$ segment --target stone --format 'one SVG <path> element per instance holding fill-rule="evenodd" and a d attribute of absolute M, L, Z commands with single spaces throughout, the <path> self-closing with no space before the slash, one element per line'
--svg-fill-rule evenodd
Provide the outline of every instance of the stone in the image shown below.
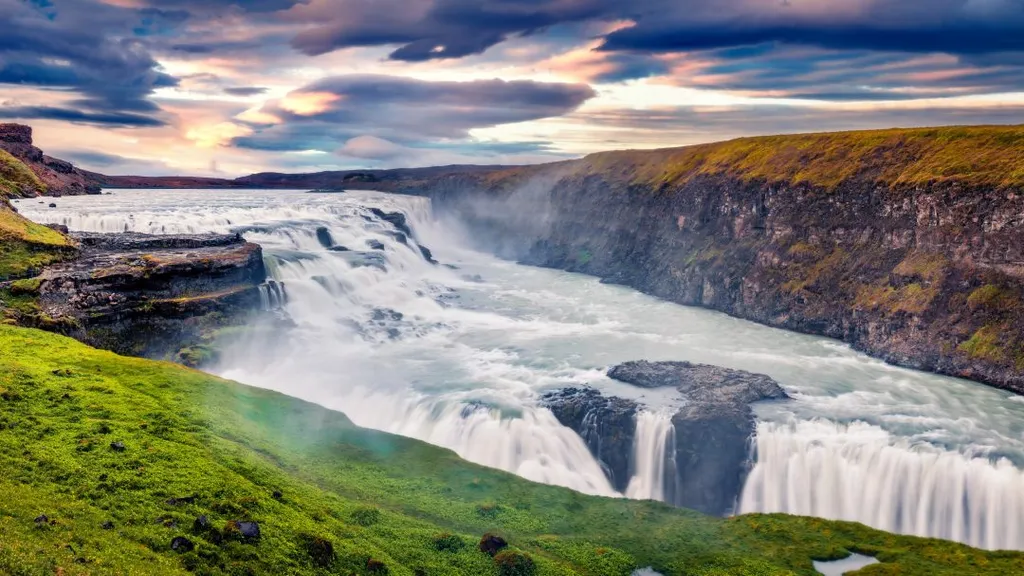
<path fill-rule="evenodd" d="M 685 400 L 684 407 L 671 417 L 673 433 L 666 460 L 665 497 L 673 505 L 718 515 L 729 513 L 742 487 L 749 462 L 748 441 L 755 432 L 755 419 L 750 403 L 761 401 L 783 400 L 789 398 L 779 384 L 768 376 L 715 366 L 680 362 L 658 362 L 636 361 L 618 365 L 608 371 L 609 377 L 642 388 L 676 388 Z M 632 463 L 639 407 L 636 401 L 604 396 L 593 388 L 569 388 L 542 396 L 542 405 L 550 409 L 560 422 L 578 433 L 601 464 L 613 487 L 620 491 L 626 490 L 633 472 Z"/>
<path fill-rule="evenodd" d="M 424 246 L 420 245 L 418 247 L 421 254 L 425 260 L 434 265 L 438 264 L 438 261 L 434 259 L 431 250 Z"/>
<path fill-rule="evenodd" d="M 57 208 L 57 204 L 55 203 L 51 203 L 47 206 L 50 208 Z"/>
<path fill-rule="evenodd" d="M 194 543 L 186 537 L 178 536 L 173 538 L 170 545 L 171 549 L 179 553 L 186 553 L 194 550 Z"/>
<path fill-rule="evenodd" d="M 412 232 L 407 223 L 407 219 L 405 215 L 399 212 L 395 212 L 389 213 L 377 208 L 371 208 L 370 211 L 372 213 L 380 219 L 391 224 L 399 231 L 410 237 L 414 237 Z"/>
<path fill-rule="evenodd" d="M 34 522 L 38 525 L 46 524 L 49 523 L 49 519 L 45 514 L 41 514 L 34 519 Z"/>
<path fill-rule="evenodd" d="M 508 547 L 507 541 L 501 537 L 491 533 L 487 533 L 483 535 L 479 544 L 479 550 L 493 557 L 499 553 L 502 550 Z"/>
<path fill-rule="evenodd" d="M 333 238 L 328 228 L 324 227 L 318 227 L 315 232 L 317 239 L 322 246 L 329 249 L 335 245 Z"/>
<path fill-rule="evenodd" d="M 127 449 L 124 443 L 120 441 L 115 441 L 110 444 L 111 451 L 119 452 L 123 452 Z"/>
<path fill-rule="evenodd" d="M 327 249 L 333 252 L 346 252 L 350 251 L 350 249 L 344 246 L 339 245 L 335 245 L 330 247 Z"/>
<path fill-rule="evenodd" d="M 283 494 L 280 490 L 276 490 L 272 492 L 272 497 L 276 500 L 282 500 L 283 498 Z"/>
<path fill-rule="evenodd" d="M 366 241 L 366 245 L 373 250 L 385 250 L 385 245 L 381 242 L 375 239 L 371 239 Z"/>
<path fill-rule="evenodd" d="M 193 523 L 193 530 L 196 532 L 205 532 L 209 531 L 212 527 L 211 523 L 206 515 L 201 515 L 197 517 Z"/>
<path fill-rule="evenodd" d="M 258 540 L 261 536 L 260 529 L 258 523 L 253 521 L 246 521 L 232 520 L 227 523 L 224 531 L 226 536 L 231 537 L 233 536 L 244 541 L 253 541 Z"/>
<path fill-rule="evenodd" d="M 106 521 L 101 525 L 101 529 L 106 530 L 111 530 L 115 528 L 114 522 L 110 521 Z"/>

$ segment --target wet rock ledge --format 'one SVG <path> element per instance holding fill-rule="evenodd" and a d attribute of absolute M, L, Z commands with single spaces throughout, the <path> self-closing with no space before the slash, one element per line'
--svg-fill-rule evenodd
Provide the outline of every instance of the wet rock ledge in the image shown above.
<path fill-rule="evenodd" d="M 776 381 L 765 375 L 688 362 L 660 362 L 634 361 L 613 367 L 607 372 L 610 378 L 642 388 L 675 387 L 685 400 L 683 407 L 671 417 L 672 428 L 665 453 L 665 500 L 674 505 L 720 515 L 731 511 L 739 495 L 749 464 L 748 441 L 755 431 L 755 420 L 751 404 L 759 401 L 788 399 L 786 393 Z M 564 389 L 547 394 L 542 401 L 561 423 L 577 431 L 600 462 L 613 486 L 624 492 L 636 470 L 637 416 L 641 408 L 635 401 L 616 397 L 606 397 L 592 387 Z"/>
<path fill-rule="evenodd" d="M 208 359 L 202 348 L 216 329 L 243 323 L 261 309 L 260 284 L 267 279 L 260 246 L 247 242 L 239 235 L 189 235 L 159 236 L 134 233 L 104 234 L 77 233 L 70 236 L 80 244 L 80 255 L 75 259 L 48 267 L 38 279 L 38 304 L 44 318 L 60 331 L 91 345 L 124 354 L 177 360 L 187 364 L 197 364 Z"/>

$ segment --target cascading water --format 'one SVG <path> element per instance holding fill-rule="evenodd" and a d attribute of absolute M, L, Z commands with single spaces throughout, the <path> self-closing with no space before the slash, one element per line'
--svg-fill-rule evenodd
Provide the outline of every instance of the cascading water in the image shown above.
<path fill-rule="evenodd" d="M 117 191 L 110 196 L 59 198 L 55 210 L 29 199 L 15 202 L 26 217 L 83 231 L 171 233 L 238 232 L 263 246 L 273 283 L 264 288 L 265 306 L 289 321 L 249 330 L 225 352 L 217 373 L 256 386 L 267 387 L 344 412 L 358 424 L 415 437 L 450 448 L 469 460 L 589 493 L 615 495 L 584 441 L 536 403 L 543 391 L 583 383 L 641 402 L 633 459 L 635 475 L 626 493 L 632 497 L 673 499 L 671 414 L 682 400 L 654 390 L 639 390 L 604 377 L 604 368 L 630 359 L 688 360 L 771 374 L 795 399 L 757 407 L 756 462 L 742 495 L 738 511 L 778 511 L 857 520 L 885 529 L 956 539 L 990 548 L 1024 548 L 1022 468 L 1024 464 L 1024 401 L 1007 393 L 967 382 L 892 367 L 829 340 L 772 329 L 703 310 L 677 306 L 583 276 L 521 266 L 470 250 L 455 230 L 435 224 L 427 200 L 373 193 L 307 194 L 296 191 L 197 191 Z M 369 210 L 405 213 L 414 236 L 403 240 L 394 224 Z M 428 246 L 442 265 L 427 262 L 418 246 Z"/>
<path fill-rule="evenodd" d="M 952 539 L 987 548 L 1024 549 L 1024 474 L 1006 459 L 966 458 L 960 454 L 896 438 L 881 428 L 858 422 L 844 426 L 825 421 L 805 421 L 788 424 L 761 422 L 756 437 L 757 462 L 747 481 L 741 501 L 740 512 L 782 512 L 855 521 L 895 532 Z"/>
<path fill-rule="evenodd" d="M 676 472 L 671 466 L 674 462 L 670 448 L 674 446 L 673 441 L 675 431 L 669 416 L 648 411 L 638 413 L 633 452 L 634 472 L 625 493 L 627 497 L 637 499 L 647 499 L 665 501 L 670 499 L 666 489 L 668 483 L 675 478 Z"/>

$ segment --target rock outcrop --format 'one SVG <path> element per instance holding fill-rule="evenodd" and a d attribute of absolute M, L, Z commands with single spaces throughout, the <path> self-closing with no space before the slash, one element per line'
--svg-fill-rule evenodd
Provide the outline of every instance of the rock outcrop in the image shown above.
<path fill-rule="evenodd" d="M 32 128 L 24 125 L 5 123 L 0 125 L 0 150 L 4 150 L 21 161 L 32 170 L 45 186 L 45 195 L 56 196 L 90 194 L 99 194 L 101 189 L 94 174 L 78 169 L 69 162 L 48 156 L 33 144 Z"/>
<path fill-rule="evenodd" d="M 655 362 L 637 361 L 615 366 L 607 373 L 611 378 L 643 388 L 672 387 L 678 389 L 684 400 L 683 407 L 672 416 L 671 442 L 667 442 L 664 485 L 666 502 L 712 514 L 724 514 L 731 511 L 742 487 L 749 463 L 748 443 L 755 430 L 755 421 L 751 406 L 753 402 L 786 399 L 787 395 L 778 383 L 768 376 L 714 366 L 679 362 Z M 591 388 L 570 388 L 546 394 L 542 401 L 562 424 L 577 431 L 600 462 L 613 486 L 620 491 L 625 491 L 636 471 L 637 402 L 604 395 Z"/>
<path fill-rule="evenodd" d="M 436 212 L 461 218 L 484 248 L 524 262 L 594 275 L 674 302 L 705 307 L 772 326 L 836 338 L 894 364 L 968 378 L 1024 394 L 1024 171 L 1024 127 L 976 127 L 765 137 L 678 149 L 600 153 L 575 161 L 479 174 L 448 175 L 406 191 L 433 197 Z"/>
<path fill-rule="evenodd" d="M 79 258 L 48 267 L 38 279 L 38 304 L 44 316 L 61 331 L 91 345 L 124 354 L 161 358 L 169 357 L 206 341 L 210 331 L 243 322 L 261 308 L 260 286 L 266 276 L 260 247 L 234 235 L 155 236 L 132 233 L 117 234 L 72 234 L 80 246 Z M 197 354 L 187 353 L 177 359 L 187 362 Z"/>

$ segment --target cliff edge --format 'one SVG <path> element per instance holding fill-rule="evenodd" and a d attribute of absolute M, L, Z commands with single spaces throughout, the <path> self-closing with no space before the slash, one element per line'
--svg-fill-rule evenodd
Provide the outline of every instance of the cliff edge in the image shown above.
<path fill-rule="evenodd" d="M 772 326 L 841 339 L 868 353 L 900 365 L 973 379 L 1024 394 L 1024 126 L 890 130 L 752 138 L 676 149 L 599 153 L 575 161 L 474 174 L 451 175 L 410 186 L 404 191 L 433 197 L 437 211 L 455 216 L 467 224 L 481 245 L 526 263 L 595 275 L 682 304 L 702 306 Z"/>
<path fill-rule="evenodd" d="M 0 123 L 0 188 L 2 188 L 5 166 L 10 164 L 10 157 L 20 160 L 35 176 L 35 182 L 9 182 L 17 185 L 8 187 L 11 195 L 17 197 L 29 197 L 43 195 L 56 196 L 90 194 L 98 194 L 101 190 L 94 174 L 78 169 L 69 162 L 48 156 L 33 144 L 32 128 L 25 125 L 6 123 Z"/>

